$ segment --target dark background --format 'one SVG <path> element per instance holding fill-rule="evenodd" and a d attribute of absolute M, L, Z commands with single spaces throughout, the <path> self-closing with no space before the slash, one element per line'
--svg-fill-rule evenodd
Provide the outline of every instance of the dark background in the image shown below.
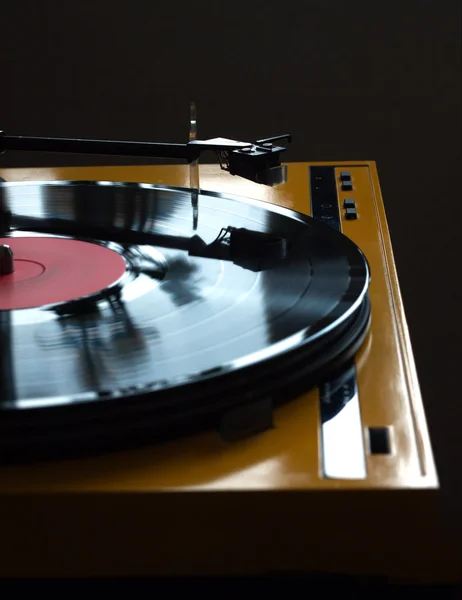
<path fill-rule="evenodd" d="M 286 160 L 377 160 L 413 345 L 440 476 L 445 513 L 452 526 L 461 522 L 461 387 L 458 374 L 461 356 L 460 287 L 460 211 L 462 178 L 460 166 L 461 0 L 381 2 L 344 0 L 159 2 L 154 0 L 54 2 L 18 1 L 1 3 L 0 67 L 0 127 L 10 134 L 71 136 L 185 142 L 188 130 L 188 102 L 197 101 L 200 138 L 217 135 L 247 140 L 290 131 L 295 136 Z M 8 154 L 1 157 L 1 166 L 89 164 L 89 158 Z M 109 162 L 105 158 L 92 160 L 93 164 Z"/>

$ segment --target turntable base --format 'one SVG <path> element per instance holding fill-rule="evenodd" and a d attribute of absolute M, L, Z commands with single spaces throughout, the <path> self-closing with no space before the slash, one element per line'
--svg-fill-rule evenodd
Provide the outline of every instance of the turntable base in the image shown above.
<path fill-rule="evenodd" d="M 0 508 L 2 516 L 2 544 L 0 576 L 126 576 L 316 572 L 342 573 L 447 582 L 457 576 L 457 557 L 438 510 L 438 482 L 405 319 L 376 168 L 373 162 L 323 163 L 335 168 L 341 230 L 361 248 L 370 263 L 372 320 L 369 335 L 355 359 L 356 394 L 335 429 L 322 421 L 321 390 L 314 390 L 274 411 L 272 430 L 232 443 L 221 441 L 215 431 L 144 448 L 83 459 L 0 468 Z M 201 188 L 263 200 L 309 214 L 313 189 L 309 163 L 289 164 L 289 183 L 271 189 L 228 175 L 215 166 L 201 166 Z M 73 180 L 134 181 L 189 186 L 188 167 L 142 167 L 114 167 L 0 170 L 6 181 Z M 357 218 L 348 218 L 343 205 L 345 199 L 354 199 Z M 353 190 L 342 190 L 341 172 L 351 172 Z M 330 204 L 323 203 L 324 217 L 329 216 Z"/>

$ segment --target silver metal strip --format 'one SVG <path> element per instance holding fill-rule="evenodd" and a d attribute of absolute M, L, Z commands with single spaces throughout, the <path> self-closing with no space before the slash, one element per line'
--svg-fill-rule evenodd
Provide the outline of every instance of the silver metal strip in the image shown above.
<path fill-rule="evenodd" d="M 338 479 L 365 479 L 367 475 L 363 432 L 358 391 L 357 387 L 355 367 L 352 365 L 339 376 L 319 387 L 320 397 L 321 439 L 322 451 L 322 465 L 324 477 Z"/>

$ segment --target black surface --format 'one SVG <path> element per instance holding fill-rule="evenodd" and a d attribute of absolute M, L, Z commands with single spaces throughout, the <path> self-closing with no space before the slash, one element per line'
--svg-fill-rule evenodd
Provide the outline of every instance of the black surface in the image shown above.
<path fill-rule="evenodd" d="M 341 231 L 340 216 L 338 201 L 337 188 L 335 177 L 335 169 L 332 167 L 310 167 L 309 171 L 311 204 L 310 213 L 314 219 L 324 223 L 334 229 Z M 309 199 L 307 199 L 307 211 L 309 207 Z"/>
<path fill-rule="evenodd" d="M 308 217 L 267 203 L 239 200 L 205 192 L 199 194 L 199 227 L 194 232 L 190 192 L 180 188 L 73 182 L 22 186 L 5 183 L 0 186 L 0 202 L 11 214 L 12 226 L 33 213 L 32 225 L 60 222 L 82 231 L 103 230 L 106 238 L 120 240 L 107 246 L 125 257 L 128 272 L 121 282 L 96 296 L 64 304 L 4 312 L 3 350 L 0 359 L 2 378 L 0 385 L 0 458 L 9 461 L 33 447 L 35 459 L 42 446 L 62 456 L 66 446 L 72 449 L 96 442 L 101 446 L 111 437 L 111 448 L 119 438 L 155 439 L 154 435 L 173 434 L 185 423 L 213 424 L 229 408 L 269 397 L 276 403 L 300 388 L 315 385 L 349 361 L 366 335 L 370 310 L 367 296 L 369 269 L 363 254 L 346 236 Z M 253 271 L 231 262 L 187 254 L 183 241 L 194 234 L 211 244 L 226 227 L 283 237 L 287 242 L 287 256 L 263 271 Z M 122 243 L 126 231 L 133 243 L 138 236 L 170 234 L 169 240 L 181 240 L 180 248 L 141 246 Z M 140 262 L 153 264 L 148 274 L 139 267 Z M 78 214 L 85 198 L 85 211 Z"/>
<path fill-rule="evenodd" d="M 270 0 L 236 1 L 226 7 L 212 0 L 183 5 L 137 0 L 130 2 L 102 0 L 91 4 L 25 0 L 2 3 L 0 127 L 14 133 L 27 132 L 32 135 L 64 135 L 122 139 L 183 141 L 189 122 L 189 101 L 194 98 L 198 106 L 198 134 L 210 138 L 219 132 L 230 137 L 255 139 L 270 130 L 291 132 L 295 135 L 286 160 L 377 160 L 402 292 L 442 487 L 442 510 L 452 531 L 461 525 L 460 431 L 462 404 L 459 400 L 461 341 L 461 300 L 458 270 L 461 212 L 460 194 L 461 0 L 409 0 L 398 5 L 382 1 L 371 5 L 369 0 L 308 0 L 304 2 Z M 70 157 L 35 155 L 36 164 L 66 164 Z M 23 165 L 24 155 L 9 153 L 0 158 L 5 165 Z M 72 164 L 88 164 L 88 158 L 75 157 Z"/>
<path fill-rule="evenodd" d="M 369 440 L 369 450 L 371 454 L 391 454 L 391 449 L 390 432 L 387 427 L 369 427 L 367 431 Z"/>
<path fill-rule="evenodd" d="M 77 590 L 81 593 L 93 593 L 95 584 L 103 591 L 110 593 L 123 593 L 141 595 L 147 593 L 167 595 L 172 593 L 190 595 L 194 593 L 202 595 L 206 592 L 223 600 L 232 600 L 239 594 L 247 594 L 250 586 L 259 588 L 262 593 L 270 595 L 278 594 L 296 596 L 302 587 L 307 594 L 317 597 L 326 593 L 341 596 L 343 600 L 387 600 L 391 594 L 395 600 L 418 600 L 429 596 L 443 600 L 459 600 L 461 592 L 460 585 L 413 585 L 408 582 L 398 581 L 388 581 L 382 577 L 351 577 L 344 574 L 332 574 L 288 572 L 281 574 L 270 573 L 266 575 L 238 577 L 148 577 L 80 578 L 54 579 L 40 578 L 31 578 L 24 580 L 10 578 L 0 582 L 0 591 L 3 587 L 7 593 L 13 584 L 16 589 L 34 592 L 38 591 L 67 593 L 72 585 L 72 590 Z"/>

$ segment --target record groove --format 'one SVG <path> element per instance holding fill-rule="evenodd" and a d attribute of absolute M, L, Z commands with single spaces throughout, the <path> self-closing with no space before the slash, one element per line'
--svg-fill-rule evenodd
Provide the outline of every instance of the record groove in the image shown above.
<path fill-rule="evenodd" d="M 81 241 L 83 231 L 105 231 L 119 241 L 85 240 L 118 251 L 127 264 L 127 272 L 118 285 L 94 297 L 32 309 L 0 311 L 1 347 L 0 451 L 3 459 L 10 460 L 31 450 L 50 452 L 59 445 L 59 453 L 97 445 L 108 446 L 128 440 L 176 435 L 180 429 L 219 424 L 222 415 L 228 408 L 270 395 L 276 402 L 303 386 L 314 385 L 351 359 L 367 333 L 370 311 L 368 297 L 369 269 L 363 253 L 345 236 L 301 214 L 263 202 L 204 192 L 199 193 L 198 229 L 194 230 L 190 191 L 183 188 L 168 188 L 154 185 L 87 182 L 56 182 L 41 184 L 0 184 L 0 207 L 11 214 L 11 223 L 27 224 L 22 232 L 7 232 L 0 235 L 19 237 L 50 223 L 76 230 Z M 226 259 L 192 256 L 181 245 L 195 234 L 210 245 L 226 227 L 276 235 L 288 242 L 288 255 L 270 268 L 251 270 Z M 152 234 L 168 236 L 170 247 L 155 247 L 140 243 Z"/>

